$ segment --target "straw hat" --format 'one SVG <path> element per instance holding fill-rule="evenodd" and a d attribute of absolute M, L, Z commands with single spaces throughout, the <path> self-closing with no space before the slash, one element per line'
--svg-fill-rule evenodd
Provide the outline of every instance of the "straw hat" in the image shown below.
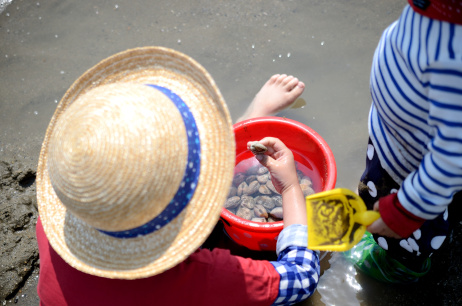
<path fill-rule="evenodd" d="M 208 72 L 193 59 L 177 51 L 159 47 L 144 47 L 118 53 L 102 61 L 84 73 L 67 91 L 57 107 L 46 132 L 39 159 L 37 182 L 38 209 L 46 235 L 52 247 L 70 265 L 83 272 L 107 278 L 134 279 L 156 275 L 182 262 L 204 242 L 217 222 L 232 180 L 235 157 L 235 143 L 230 116 L 222 96 Z"/>

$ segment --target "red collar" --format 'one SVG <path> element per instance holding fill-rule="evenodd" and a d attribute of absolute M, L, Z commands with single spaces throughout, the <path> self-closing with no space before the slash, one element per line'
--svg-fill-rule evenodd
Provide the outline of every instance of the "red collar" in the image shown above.
<path fill-rule="evenodd" d="M 462 25 L 462 1 L 458 0 L 455 1 L 451 0 L 408 0 L 409 4 L 414 10 L 416 12 L 427 17 L 438 20 L 457 24 Z"/>

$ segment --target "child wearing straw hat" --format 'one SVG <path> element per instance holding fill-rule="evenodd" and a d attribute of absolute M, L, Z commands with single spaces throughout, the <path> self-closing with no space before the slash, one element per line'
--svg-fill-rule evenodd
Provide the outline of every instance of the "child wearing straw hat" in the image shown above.
<path fill-rule="evenodd" d="M 170 49 L 155 47 L 128 50 L 109 57 L 87 71 L 69 88 L 59 104 L 46 132 L 40 155 L 37 176 L 37 191 L 39 214 L 37 233 L 40 257 L 40 271 L 38 289 L 41 305 L 262 305 L 295 303 L 309 297 L 315 290 L 320 274 L 318 254 L 308 249 L 304 198 L 299 186 L 292 153 L 280 140 L 271 137 L 260 140 L 269 150 L 257 159 L 269 169 L 275 186 L 283 197 L 284 217 L 284 229 L 278 237 L 277 261 L 256 260 L 231 255 L 229 250 L 219 249 L 208 250 L 200 248 L 217 222 L 232 181 L 235 158 L 235 146 L 231 120 L 225 103 L 213 80 L 204 68 L 188 56 Z M 283 90 L 295 99 L 303 90 L 302 86 L 295 88 L 285 75 L 263 88 Z"/>
<path fill-rule="evenodd" d="M 371 73 L 370 84 L 373 103 L 369 114 L 369 143 L 367 149 L 366 169 L 361 178 L 359 193 L 370 209 L 380 210 L 381 218 L 367 228 L 375 237 L 368 236 L 353 250 L 347 254 L 353 259 L 359 269 L 377 279 L 389 283 L 406 283 L 415 282 L 429 271 L 431 255 L 439 250 L 450 232 L 450 226 L 451 210 L 460 204 L 462 185 L 462 2 L 449 0 L 427 0 L 413 1 L 409 0 L 400 17 L 384 31 L 374 56 Z"/>

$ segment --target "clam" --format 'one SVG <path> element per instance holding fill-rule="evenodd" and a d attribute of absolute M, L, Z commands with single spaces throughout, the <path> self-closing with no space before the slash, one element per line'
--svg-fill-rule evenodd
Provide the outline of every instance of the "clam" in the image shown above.
<path fill-rule="evenodd" d="M 267 151 L 267 147 L 260 143 L 256 141 L 250 145 L 250 150 L 253 154 L 257 155 L 259 154 L 263 154 Z"/>
<path fill-rule="evenodd" d="M 241 199 L 241 198 L 237 196 L 233 196 L 229 198 L 228 198 L 224 205 L 224 209 L 225 208 L 229 210 L 229 209 L 233 209 L 240 205 Z"/>
<path fill-rule="evenodd" d="M 277 207 L 273 209 L 272 209 L 269 214 L 272 217 L 276 219 L 283 219 L 283 211 L 282 207 Z"/>
<path fill-rule="evenodd" d="M 273 203 L 274 203 L 276 207 L 282 207 L 282 196 L 278 195 L 276 195 L 272 197 Z"/>
<path fill-rule="evenodd" d="M 240 199 L 240 203 L 241 207 L 245 207 L 249 209 L 254 209 L 255 205 L 255 201 L 254 198 L 249 196 L 243 195 Z"/>
<path fill-rule="evenodd" d="M 231 186 L 229 192 L 228 197 L 232 197 L 237 195 L 237 188 L 233 186 Z"/>
<path fill-rule="evenodd" d="M 305 197 L 307 196 L 315 193 L 312 187 L 306 184 L 300 184 L 300 186 Z"/>
<path fill-rule="evenodd" d="M 255 175 L 249 175 L 245 180 L 247 184 L 251 183 L 253 181 L 257 180 L 257 176 Z"/>
<path fill-rule="evenodd" d="M 251 220 L 254 216 L 253 210 L 247 209 L 249 208 L 244 207 L 240 206 L 242 207 L 239 207 L 236 213 L 236 216 L 247 220 Z"/>
<path fill-rule="evenodd" d="M 243 182 L 238 186 L 237 191 L 237 195 L 239 196 L 243 195 L 245 190 L 247 190 L 248 186 L 249 185 L 245 182 Z"/>
<path fill-rule="evenodd" d="M 258 190 L 261 194 L 268 195 L 269 195 L 273 192 L 265 185 L 261 185 Z"/>
<path fill-rule="evenodd" d="M 266 218 L 268 217 L 268 213 L 266 209 L 260 204 L 256 204 L 254 208 L 254 213 L 256 217 L 262 217 Z"/>
<path fill-rule="evenodd" d="M 268 180 L 266 184 L 266 185 L 273 193 L 278 194 L 278 193 L 273 184 L 271 180 Z"/>
<path fill-rule="evenodd" d="M 307 177 L 308 176 L 303 176 L 300 181 L 300 184 L 305 184 L 309 186 L 310 187 L 312 187 L 312 182 L 311 178 Z"/>
<path fill-rule="evenodd" d="M 262 174 L 264 175 L 260 175 L 256 176 L 257 181 L 261 184 L 266 184 L 269 179 L 270 178 L 268 174 Z"/>
<path fill-rule="evenodd" d="M 267 168 L 262 166 L 263 167 L 260 167 L 258 168 L 257 173 L 258 175 L 262 175 L 268 173 L 269 171 Z"/>
<path fill-rule="evenodd" d="M 271 197 L 267 196 L 258 196 L 255 200 L 256 204 L 259 204 L 266 208 L 264 209 L 270 210 L 274 208 L 275 206 L 275 205 Z"/>
<path fill-rule="evenodd" d="M 260 187 L 260 185 L 258 181 L 254 181 L 249 184 L 248 185 L 243 191 L 244 194 L 247 195 L 251 195 L 258 191 Z"/>

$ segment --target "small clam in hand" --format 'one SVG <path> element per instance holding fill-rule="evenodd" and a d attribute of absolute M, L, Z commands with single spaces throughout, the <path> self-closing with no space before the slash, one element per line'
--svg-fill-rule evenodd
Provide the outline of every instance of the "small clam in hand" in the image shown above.
<path fill-rule="evenodd" d="M 267 151 L 267 147 L 257 141 L 254 141 L 250 146 L 250 151 L 255 155 L 262 154 Z"/>

